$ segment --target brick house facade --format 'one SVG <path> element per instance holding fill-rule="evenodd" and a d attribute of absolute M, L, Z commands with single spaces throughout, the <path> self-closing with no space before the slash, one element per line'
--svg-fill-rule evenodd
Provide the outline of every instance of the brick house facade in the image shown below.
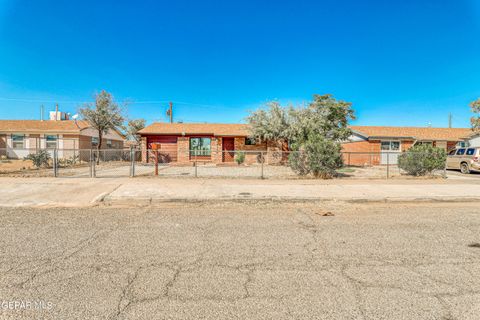
<path fill-rule="evenodd" d="M 275 141 L 262 142 L 249 139 L 250 134 L 248 125 L 242 124 L 203 124 L 181 123 L 155 123 L 138 132 L 142 138 L 141 142 L 142 156 L 143 161 L 149 161 L 148 149 L 152 149 L 152 144 L 156 143 L 160 145 L 160 153 L 164 162 L 173 162 L 181 164 L 189 163 L 195 160 L 221 164 L 233 162 L 236 152 L 244 151 L 246 164 L 257 162 L 260 154 L 266 157 L 265 162 L 272 163 L 285 160 L 285 155 L 279 156 L 278 151 L 288 151 L 287 145 L 280 146 Z M 434 146 L 449 150 L 471 133 L 471 129 L 463 128 L 438 128 L 396 127 L 351 126 L 353 133 L 349 140 L 342 144 L 344 162 L 348 165 L 369 165 L 392 164 L 396 163 L 398 155 L 418 143 L 430 143 Z M 198 147 L 198 140 L 203 143 L 201 151 L 195 155 L 191 151 Z"/>
<path fill-rule="evenodd" d="M 152 149 L 152 144 L 159 144 L 160 148 L 159 152 L 161 157 L 161 162 L 175 162 L 179 164 L 186 164 L 196 161 L 200 161 L 209 162 L 217 164 L 224 164 L 233 163 L 238 152 L 242 152 L 245 156 L 245 163 L 250 164 L 258 162 L 261 156 L 265 157 L 266 163 L 272 163 L 276 161 L 280 161 L 279 157 L 273 157 L 274 151 L 288 150 L 285 146 L 281 146 L 274 142 L 263 142 L 254 140 L 249 138 L 249 133 L 248 126 L 243 124 L 210 124 L 154 123 L 139 132 L 141 139 L 142 160 L 146 162 L 151 161 L 151 155 L 149 155 L 147 150 Z M 203 143 L 202 148 L 196 151 L 197 146 L 196 144 L 200 139 Z M 204 144 L 208 142 L 208 146 Z"/>
<path fill-rule="evenodd" d="M 467 136 L 472 133 L 470 128 L 446 128 L 414 127 L 396 127 L 374 126 L 351 126 L 353 134 L 349 140 L 341 145 L 344 153 L 344 161 L 347 165 L 360 166 L 368 165 L 395 164 L 400 153 L 407 150 L 416 144 L 423 143 L 427 143 L 437 147 L 442 148 L 448 151 L 452 149 Z"/>

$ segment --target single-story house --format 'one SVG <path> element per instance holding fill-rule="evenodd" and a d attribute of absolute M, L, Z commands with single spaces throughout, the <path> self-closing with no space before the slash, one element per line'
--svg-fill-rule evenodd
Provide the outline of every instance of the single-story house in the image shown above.
<path fill-rule="evenodd" d="M 236 151 L 246 151 L 246 163 L 255 162 L 259 152 L 276 151 L 288 151 L 288 146 L 279 147 L 274 141 L 258 141 L 250 137 L 248 125 L 244 124 L 215 124 L 175 123 L 154 123 L 140 131 L 141 138 L 142 158 L 145 162 L 150 160 L 146 150 L 151 149 L 153 144 L 159 144 L 162 161 L 184 163 L 193 161 L 196 154 L 197 160 L 209 161 L 216 163 L 233 162 Z M 349 140 L 343 143 L 343 147 L 345 162 L 354 165 L 374 165 L 390 163 L 396 163 L 398 154 L 415 144 L 428 143 L 446 150 L 453 148 L 467 135 L 471 133 L 471 129 L 463 128 L 442 128 L 358 126 L 351 126 L 353 133 Z"/>
<path fill-rule="evenodd" d="M 376 126 L 351 126 L 353 133 L 348 142 L 343 143 L 343 150 L 345 153 L 345 162 L 354 165 L 363 165 L 368 164 L 373 165 L 390 163 L 395 164 L 400 153 L 407 150 L 412 146 L 418 144 L 430 144 L 436 147 L 442 148 L 448 151 L 454 148 L 458 144 L 463 142 L 464 138 L 472 133 L 471 128 L 443 128 L 421 127 L 398 127 Z M 373 156 L 374 152 L 380 156 Z"/>
<path fill-rule="evenodd" d="M 470 135 L 469 135 L 464 138 L 464 142 L 462 146 L 463 147 L 480 147 L 480 132 L 472 132 L 471 130 Z"/>
<path fill-rule="evenodd" d="M 249 132 L 248 125 L 244 124 L 208 124 L 186 123 L 155 123 L 139 131 L 141 138 L 142 159 L 148 162 L 150 157 L 147 154 L 147 149 L 152 149 L 154 144 L 160 145 L 160 151 L 163 162 L 170 162 L 187 163 L 196 160 L 206 161 L 216 163 L 225 163 L 234 162 L 235 152 L 240 151 L 245 151 L 245 163 L 252 163 L 256 162 L 262 151 L 278 151 L 282 149 L 278 144 L 271 142 L 258 141 L 249 137 Z M 265 159 L 268 161 L 274 161 L 271 159 Z M 287 150 L 285 146 L 283 148 Z"/>
<path fill-rule="evenodd" d="M 0 120 L 0 155 L 5 155 L 10 158 L 22 158 L 32 152 L 41 149 L 59 149 L 59 157 L 71 157 L 74 151 L 94 148 L 99 144 L 98 132 L 90 126 L 88 122 L 81 120 L 7 120 Z M 103 137 L 102 149 L 123 149 L 125 137 L 120 131 L 112 130 Z"/>

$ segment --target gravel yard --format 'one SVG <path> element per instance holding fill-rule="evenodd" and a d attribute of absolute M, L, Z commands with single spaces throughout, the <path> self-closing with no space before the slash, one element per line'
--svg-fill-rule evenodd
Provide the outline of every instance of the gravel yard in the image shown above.
<path fill-rule="evenodd" d="M 476 204 L 443 203 L 411 204 L 325 204 L 319 205 L 251 203 L 247 204 L 165 204 L 158 208 L 0 209 L 1 238 L 0 255 L 0 289 L 2 304 L 0 319 L 343 319 L 477 319 L 480 312 L 480 250 L 479 246 L 480 210 Z M 27 302 L 34 303 L 39 308 L 24 308 Z"/>
<path fill-rule="evenodd" d="M 188 166 L 161 164 L 159 167 L 159 177 L 192 177 L 215 178 L 262 178 L 262 165 L 233 165 L 225 166 L 210 164 L 200 164 L 196 167 L 192 165 Z M 388 173 L 389 178 L 394 179 L 411 179 L 416 177 L 404 175 L 397 166 L 393 165 L 388 168 L 386 166 L 354 167 L 348 167 L 338 170 L 339 176 L 336 178 L 349 179 L 385 179 Z M 0 175 L 6 176 L 25 177 L 49 177 L 53 176 L 53 168 L 39 170 L 32 167 L 30 161 L 14 160 L 10 163 L 0 163 Z M 96 166 L 97 177 L 128 177 L 130 174 L 130 163 L 127 161 L 112 161 L 108 162 L 103 162 Z M 287 166 L 275 165 L 265 165 L 263 168 L 263 178 L 268 179 L 312 179 L 312 177 L 303 177 L 299 176 Z M 60 167 L 59 172 L 59 176 L 68 177 L 88 177 L 90 174 L 90 169 L 88 163 L 84 163 L 65 167 Z M 153 164 L 136 163 L 136 176 L 154 176 L 154 168 Z M 444 174 L 442 170 L 435 174 L 436 179 Z"/>

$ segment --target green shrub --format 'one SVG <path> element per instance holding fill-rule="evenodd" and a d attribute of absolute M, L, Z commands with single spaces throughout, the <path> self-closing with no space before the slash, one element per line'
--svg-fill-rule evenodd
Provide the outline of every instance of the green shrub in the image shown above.
<path fill-rule="evenodd" d="M 237 163 L 239 165 L 243 163 L 244 163 L 245 159 L 245 153 L 241 151 L 237 152 L 236 152 L 235 156 L 235 160 Z"/>
<path fill-rule="evenodd" d="M 343 166 L 343 161 L 341 153 L 341 147 L 340 143 L 330 140 L 325 139 L 323 136 L 317 135 L 311 135 L 306 141 L 298 150 L 297 152 L 292 152 L 289 157 L 289 166 L 298 174 L 304 176 L 310 174 L 317 178 L 329 179 L 336 175 L 336 170 Z"/>
<path fill-rule="evenodd" d="M 49 165 L 49 161 L 51 158 L 49 153 L 46 150 L 42 150 L 35 154 L 29 154 L 28 156 L 24 157 L 24 160 L 31 160 L 33 164 L 36 168 L 40 168 L 43 166 L 47 166 Z"/>
<path fill-rule="evenodd" d="M 444 149 L 437 148 L 430 145 L 416 145 L 400 155 L 398 159 L 398 164 L 399 168 L 407 172 L 407 174 L 415 176 L 423 176 L 428 174 L 432 174 L 435 170 L 441 170 L 445 168 L 446 159 L 447 155 Z"/>

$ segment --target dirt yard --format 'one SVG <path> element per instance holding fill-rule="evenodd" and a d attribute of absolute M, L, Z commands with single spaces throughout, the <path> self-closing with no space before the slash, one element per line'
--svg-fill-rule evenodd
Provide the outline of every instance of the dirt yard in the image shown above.
<path fill-rule="evenodd" d="M 33 165 L 32 161 L 28 160 L 0 160 L 0 173 L 18 172 L 18 171 L 34 169 L 35 168 Z"/>

